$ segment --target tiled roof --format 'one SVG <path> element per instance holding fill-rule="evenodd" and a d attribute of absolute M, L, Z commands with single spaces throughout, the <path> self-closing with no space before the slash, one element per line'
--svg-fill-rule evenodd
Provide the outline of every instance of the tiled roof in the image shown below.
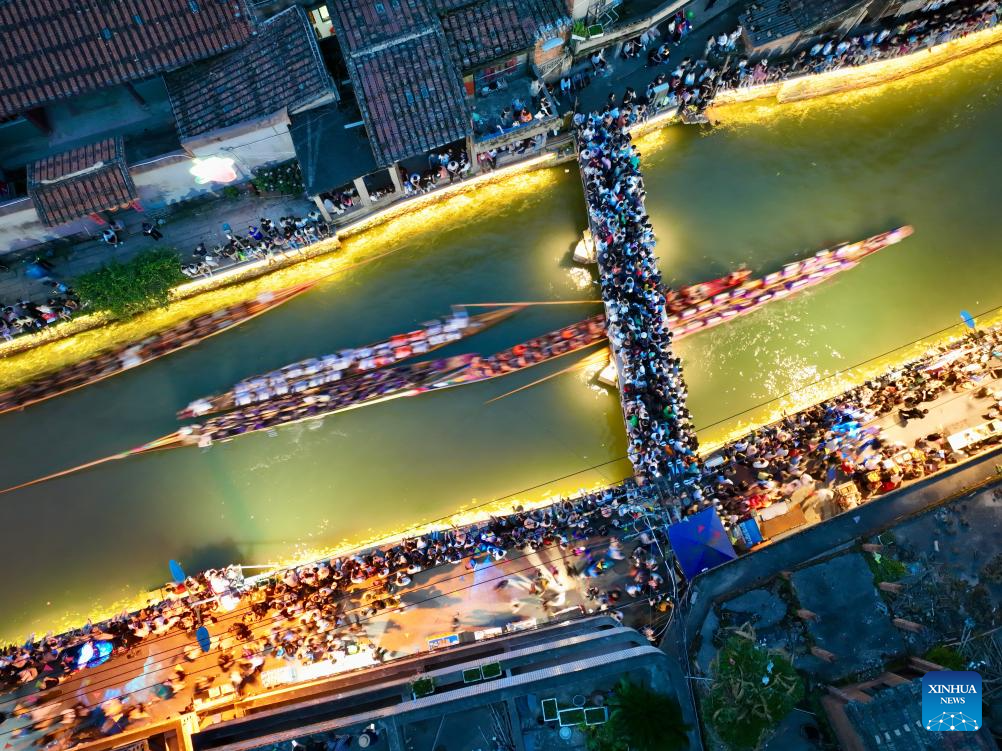
<path fill-rule="evenodd" d="M 48 226 L 62 224 L 87 215 L 93 212 L 118 208 L 138 198 L 125 162 L 122 138 L 109 138 L 40 160 L 29 165 L 28 170 L 29 193 L 42 222 Z"/>
<path fill-rule="evenodd" d="M 0 116 L 21 112 L 53 100 L 155 75 L 227 51 L 245 42 L 255 30 L 245 0 L 0 0 Z"/>
<path fill-rule="evenodd" d="M 757 0 L 749 8 L 742 18 L 742 22 L 749 31 L 755 43 L 760 44 L 795 33 L 811 30 L 828 20 L 836 17 L 861 4 L 862 0 Z"/>
<path fill-rule="evenodd" d="M 349 67 L 377 163 L 386 166 L 397 160 L 425 152 L 464 137 L 471 131 L 462 82 L 439 31 L 428 31 L 350 58 Z"/>
<path fill-rule="evenodd" d="M 428 0 L 430 6 L 436 13 L 443 14 L 470 5 L 475 4 L 479 0 Z"/>
<path fill-rule="evenodd" d="M 917 680 L 879 691 L 870 702 L 849 702 L 845 707 L 846 715 L 868 751 L 987 751 L 996 747 L 986 734 L 984 728 L 976 732 L 938 732 L 925 730 L 922 726 L 922 694 L 921 685 Z"/>
<path fill-rule="evenodd" d="M 482 0 L 443 16 L 442 25 L 459 64 L 464 68 L 481 65 L 516 51 L 531 47 L 540 36 L 556 36 L 561 28 L 571 23 L 563 0 Z"/>
<path fill-rule="evenodd" d="M 430 28 L 435 19 L 424 0 L 328 0 L 328 9 L 339 39 L 346 56 L 388 40 L 410 34 L 423 32 Z"/>
<path fill-rule="evenodd" d="M 277 112 L 287 107 L 292 110 L 329 95 L 336 90 L 321 57 L 314 33 L 302 8 L 294 6 L 263 23 L 253 40 L 237 51 L 204 63 L 187 67 L 165 77 L 178 131 L 183 140 L 221 128 Z"/>
<path fill-rule="evenodd" d="M 789 0 L 790 11 L 794 16 L 802 30 L 808 31 L 828 20 L 836 17 L 855 7 L 860 6 L 864 0 Z"/>

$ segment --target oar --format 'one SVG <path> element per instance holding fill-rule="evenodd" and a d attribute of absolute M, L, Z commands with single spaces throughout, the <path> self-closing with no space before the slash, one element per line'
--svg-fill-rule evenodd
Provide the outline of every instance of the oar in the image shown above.
<path fill-rule="evenodd" d="M 486 401 L 485 404 L 489 404 L 544 382 L 551 379 L 587 365 L 598 355 L 605 353 L 594 352 L 586 355 L 579 361 L 568 367 L 518 388 Z"/>
<path fill-rule="evenodd" d="M 456 305 L 455 307 L 490 307 L 513 306 L 537 306 L 560 305 L 597 304 L 601 304 L 603 300 L 567 300 L 563 301 L 538 301 L 516 302 L 500 302 L 478 303 Z"/>
<path fill-rule="evenodd" d="M 171 434 L 142 445 L 136 448 L 101 458 L 16 485 L 0 490 L 0 495 L 8 493 L 85 470 L 105 463 L 126 458 L 138 453 L 159 448 L 157 444 L 177 434 Z"/>

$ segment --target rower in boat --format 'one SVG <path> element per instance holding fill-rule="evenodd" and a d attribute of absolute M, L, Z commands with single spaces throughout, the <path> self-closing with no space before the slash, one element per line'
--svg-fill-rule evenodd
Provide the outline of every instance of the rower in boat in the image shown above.
<path fill-rule="evenodd" d="M 279 426 L 325 416 L 372 401 L 398 397 L 423 391 L 425 382 L 444 376 L 460 367 L 468 365 L 473 356 L 467 355 L 442 360 L 419 363 L 409 366 L 379 370 L 357 377 L 350 382 L 307 394 L 290 394 L 286 397 L 237 409 L 210 418 L 200 425 L 188 426 L 189 430 L 197 434 L 199 443 L 204 444 L 219 440 L 228 440 L 241 434 L 271 429 Z"/>
<path fill-rule="evenodd" d="M 178 414 L 179 419 L 201 416 L 270 400 L 292 393 L 298 394 L 311 392 L 388 366 L 395 365 L 413 356 L 430 352 L 473 335 L 511 316 L 523 307 L 516 304 L 471 317 L 464 308 L 456 308 L 448 318 L 425 323 L 420 329 L 360 348 L 343 350 L 335 354 L 295 362 L 280 369 L 240 381 L 230 390 L 224 393 L 195 400 Z"/>
<path fill-rule="evenodd" d="M 670 312 L 676 313 L 741 285 L 750 276 L 751 271 L 742 265 L 736 270 L 724 276 L 712 281 L 693 285 L 677 290 L 668 289 L 665 293 L 666 305 Z"/>
<path fill-rule="evenodd" d="M 0 393 L 0 414 L 31 405 L 100 381 L 129 369 L 152 361 L 172 352 L 191 346 L 205 339 L 249 320 L 301 294 L 313 286 L 313 282 L 286 289 L 277 293 L 265 293 L 252 300 L 239 303 L 224 309 L 186 320 L 137 342 L 131 342 L 82 362 L 76 363 L 17 387 Z"/>

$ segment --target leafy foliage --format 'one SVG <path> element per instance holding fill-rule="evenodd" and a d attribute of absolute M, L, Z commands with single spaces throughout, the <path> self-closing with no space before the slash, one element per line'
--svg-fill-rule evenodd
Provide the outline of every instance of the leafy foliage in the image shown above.
<path fill-rule="evenodd" d="M 298 161 L 292 160 L 276 166 L 257 170 L 251 182 L 257 190 L 263 192 L 279 193 L 289 195 L 301 195 L 304 191 L 304 187 L 301 169 Z"/>
<path fill-rule="evenodd" d="M 866 555 L 867 562 L 873 574 L 875 585 L 884 582 L 894 582 L 904 577 L 908 571 L 904 563 L 896 559 L 884 554 L 872 555 Z"/>
<path fill-rule="evenodd" d="M 429 677 L 422 677 L 413 681 L 411 684 L 412 693 L 415 698 L 420 698 L 432 694 L 435 689 L 435 682 L 433 678 Z"/>
<path fill-rule="evenodd" d="M 729 746 L 740 749 L 757 747 L 804 696 L 803 682 L 791 663 L 782 652 L 759 647 L 754 640 L 733 634 L 725 643 L 715 659 L 712 669 L 714 680 L 706 701 L 707 718 L 721 740 Z"/>
<path fill-rule="evenodd" d="M 126 318 L 157 307 L 165 307 L 169 301 L 169 290 L 185 279 L 180 267 L 180 256 L 172 249 L 154 249 L 141 253 L 126 263 L 112 262 L 77 278 L 74 284 L 81 298 L 97 311 L 105 311 L 118 318 Z"/>
<path fill-rule="evenodd" d="M 610 713 L 608 722 L 593 729 L 589 737 L 589 751 L 681 751 L 689 746 L 687 734 L 689 727 L 684 723 L 681 708 L 675 697 L 657 692 L 652 689 L 624 678 L 615 688 L 613 695 L 608 702 Z"/>
<path fill-rule="evenodd" d="M 954 648 L 941 645 L 932 648 L 924 655 L 925 659 L 942 666 L 948 670 L 963 671 L 967 669 L 967 662 L 963 656 Z"/>

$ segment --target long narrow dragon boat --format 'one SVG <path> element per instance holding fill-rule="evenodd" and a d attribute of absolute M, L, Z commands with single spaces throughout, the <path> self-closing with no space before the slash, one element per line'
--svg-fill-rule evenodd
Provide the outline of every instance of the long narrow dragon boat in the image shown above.
<path fill-rule="evenodd" d="M 261 403 L 244 406 L 209 418 L 199 423 L 186 426 L 174 434 L 144 447 L 146 452 L 179 445 L 196 445 L 207 447 L 216 442 L 231 440 L 242 435 L 273 430 L 277 428 L 323 418 L 360 407 L 426 392 L 433 383 L 467 366 L 475 359 L 475 355 L 468 354 L 412 364 L 378 369 L 346 381 L 336 382 L 304 393 L 290 394 Z"/>
<path fill-rule="evenodd" d="M 314 286 L 316 282 L 308 282 L 272 293 L 266 292 L 251 300 L 239 303 L 177 323 L 142 340 L 108 350 L 91 359 L 65 367 L 34 380 L 0 393 L 0 414 L 24 408 L 96 383 L 194 345 L 249 321 L 299 296 Z"/>
<path fill-rule="evenodd" d="M 772 301 L 786 298 L 803 291 L 855 266 L 865 258 L 910 236 L 914 230 L 909 224 L 854 243 L 844 244 L 817 253 L 805 259 L 785 265 L 781 270 L 757 279 L 747 281 L 732 289 L 724 291 L 668 317 L 668 324 L 676 338 L 714 327 L 726 321 L 751 312 Z"/>
<path fill-rule="evenodd" d="M 295 362 L 273 371 L 242 380 L 225 392 L 195 400 L 177 414 L 179 419 L 198 417 L 266 402 L 292 394 L 304 394 L 377 370 L 399 364 L 413 357 L 426 354 L 474 335 L 508 318 L 523 307 L 514 305 L 472 316 L 460 307 L 444 320 L 428 322 L 416 330 L 362 347 L 343 350 L 337 353 Z"/>

